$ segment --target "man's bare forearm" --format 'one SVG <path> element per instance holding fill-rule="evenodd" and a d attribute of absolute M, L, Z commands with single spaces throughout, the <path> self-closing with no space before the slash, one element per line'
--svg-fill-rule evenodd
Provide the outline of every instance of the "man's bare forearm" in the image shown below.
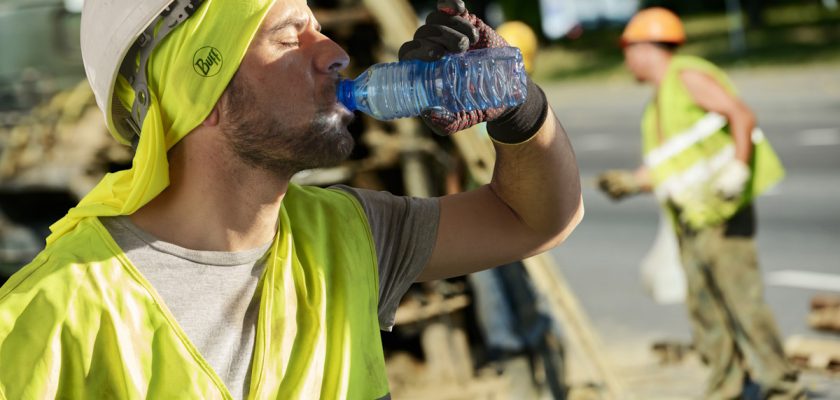
<path fill-rule="evenodd" d="M 741 106 L 728 115 L 729 119 L 730 128 L 735 147 L 735 158 L 748 165 L 752 154 L 752 132 L 756 125 L 756 119 L 753 113 L 745 106 Z"/>
<path fill-rule="evenodd" d="M 495 143 L 497 159 L 490 187 L 497 196 L 516 214 L 519 219 L 534 235 L 535 240 L 545 240 L 540 244 L 540 248 L 551 247 L 563 241 L 582 218 L 583 210 L 578 166 L 571 144 L 564 130 L 550 107 L 545 122 L 536 135 L 526 143 L 510 145 Z"/>

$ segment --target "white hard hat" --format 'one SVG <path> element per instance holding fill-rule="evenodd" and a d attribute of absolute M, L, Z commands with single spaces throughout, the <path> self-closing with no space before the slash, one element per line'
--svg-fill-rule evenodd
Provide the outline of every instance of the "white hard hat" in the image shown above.
<path fill-rule="evenodd" d="M 142 118 L 135 117 L 135 127 L 129 121 L 132 111 L 125 108 L 114 95 L 115 84 L 126 56 L 141 36 L 145 36 L 141 41 L 148 48 L 147 53 L 172 29 L 189 16 L 201 2 L 201 0 L 87 0 L 82 10 L 80 36 L 82 56 L 87 77 L 94 93 L 97 104 L 104 113 L 108 128 L 127 144 L 136 140 Z M 154 24 L 158 26 L 158 21 L 164 22 L 159 26 L 172 25 L 165 29 L 161 28 L 156 35 L 146 36 L 155 29 L 147 29 Z M 141 62 L 142 80 L 145 85 L 145 66 Z M 154 38 L 152 45 L 147 44 Z M 140 116 L 145 116 L 145 109 Z"/>

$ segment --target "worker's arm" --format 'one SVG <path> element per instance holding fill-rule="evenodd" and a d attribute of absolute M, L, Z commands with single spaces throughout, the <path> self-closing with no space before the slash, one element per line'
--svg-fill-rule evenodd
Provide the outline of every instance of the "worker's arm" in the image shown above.
<path fill-rule="evenodd" d="M 489 184 L 469 192 L 444 196 L 440 201 L 440 218 L 435 245 L 430 260 L 418 280 L 429 280 L 461 275 L 519 260 L 544 251 L 562 242 L 582 218 L 583 213 L 578 168 L 569 140 L 550 107 L 542 90 L 528 80 L 527 97 L 524 103 L 512 108 L 500 108 L 453 113 L 442 109 L 429 109 L 424 112 L 423 119 L 429 127 L 439 134 L 448 135 L 486 120 L 488 131 L 495 140 L 497 157 L 493 177 Z M 429 14 L 424 25 L 417 30 L 413 38 L 399 49 L 400 60 L 435 60 L 449 53 L 462 52 L 471 49 L 500 47 L 508 45 L 493 29 L 467 11 L 462 0 L 438 0 L 438 10 Z"/>
<path fill-rule="evenodd" d="M 534 137 L 526 143 L 509 145 L 496 144 L 497 159 L 492 180 L 489 184 L 468 192 L 446 196 L 440 199 L 440 221 L 434 250 L 429 263 L 418 279 L 422 281 L 462 275 L 525 258 L 550 249 L 565 240 L 584 215 L 577 163 L 568 138 L 560 123 L 549 108 L 545 121 Z"/>
<path fill-rule="evenodd" d="M 680 77 L 686 88 L 696 103 L 705 110 L 723 115 L 728 121 L 735 146 L 735 158 L 748 166 L 752 150 L 751 134 L 756 124 L 756 118 L 747 105 L 736 96 L 730 93 L 714 79 L 706 74 L 695 70 L 686 70 L 681 72 Z"/>

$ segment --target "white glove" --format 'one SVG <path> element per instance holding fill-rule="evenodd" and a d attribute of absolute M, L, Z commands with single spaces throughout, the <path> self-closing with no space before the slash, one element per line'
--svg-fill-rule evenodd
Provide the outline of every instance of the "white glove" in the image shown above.
<path fill-rule="evenodd" d="M 742 194 L 750 177 L 751 172 L 748 166 L 739 160 L 733 159 L 723 166 L 716 176 L 713 184 L 713 188 L 716 194 L 722 198 L 728 200 L 734 200 Z"/>

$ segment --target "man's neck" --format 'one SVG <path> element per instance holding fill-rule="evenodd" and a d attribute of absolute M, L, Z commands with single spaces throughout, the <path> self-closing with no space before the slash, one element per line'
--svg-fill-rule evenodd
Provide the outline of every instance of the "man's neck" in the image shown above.
<path fill-rule="evenodd" d="M 656 62 L 653 63 L 651 72 L 650 81 L 657 89 L 660 87 L 662 82 L 666 75 L 672 59 L 672 55 L 663 51 L 657 55 Z"/>
<path fill-rule="evenodd" d="M 243 164 L 222 145 L 190 135 L 185 138 L 170 153 L 170 185 L 158 197 L 129 217 L 136 225 L 158 238 L 188 249 L 210 251 L 240 251 L 258 247 L 271 241 L 276 233 L 280 206 L 287 189 L 289 180 Z"/>

